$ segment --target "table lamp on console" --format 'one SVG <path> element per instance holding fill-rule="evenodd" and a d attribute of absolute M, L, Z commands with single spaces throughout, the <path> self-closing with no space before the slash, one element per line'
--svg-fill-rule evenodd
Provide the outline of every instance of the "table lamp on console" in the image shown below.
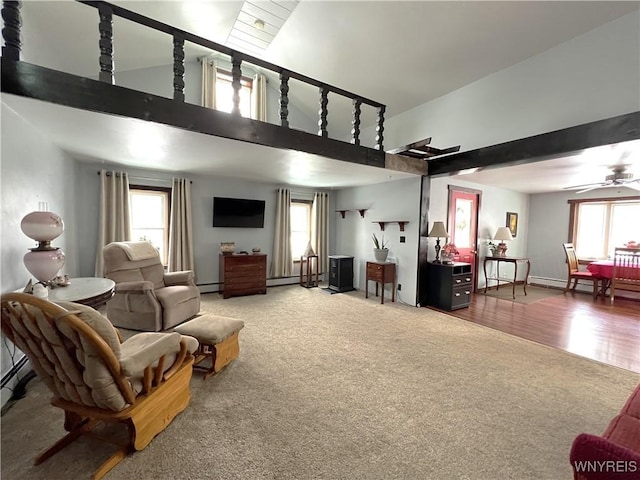
<path fill-rule="evenodd" d="M 434 222 L 430 232 L 429 231 L 428 237 L 436 238 L 436 243 L 435 247 L 436 257 L 433 263 L 441 263 L 439 256 L 441 248 L 440 245 L 440 238 L 448 238 L 449 236 L 448 232 L 447 232 L 443 222 L 439 221 Z"/>
<path fill-rule="evenodd" d="M 21 220 L 21 228 L 24 234 L 37 242 L 37 247 L 29 249 L 23 260 L 26 268 L 41 284 L 48 285 L 55 278 L 65 262 L 64 252 L 59 248 L 51 245 L 51 241 L 61 235 L 64 230 L 64 224 L 59 215 L 48 211 L 46 202 L 40 202 L 40 211 L 35 211 L 28 214 Z"/>
<path fill-rule="evenodd" d="M 500 256 L 506 256 L 507 246 L 504 242 L 514 240 L 508 227 L 498 227 L 498 228 L 494 236 L 494 240 L 499 240 L 500 242 L 497 247 L 499 257 Z"/>

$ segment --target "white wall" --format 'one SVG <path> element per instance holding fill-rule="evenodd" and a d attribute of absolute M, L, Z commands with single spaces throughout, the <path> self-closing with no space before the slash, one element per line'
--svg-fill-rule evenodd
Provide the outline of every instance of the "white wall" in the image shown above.
<path fill-rule="evenodd" d="M 385 150 L 429 137 L 433 138 L 432 145 L 441 148 L 458 145 L 465 151 L 607 118 L 640 110 L 640 13 L 636 11 L 519 63 L 385 121 Z"/>
<path fill-rule="evenodd" d="M 1 107 L 1 161 L 0 166 L 1 188 L 1 208 L 2 228 L 1 235 L 0 292 L 5 293 L 24 287 L 31 276 L 24 266 L 22 258 L 28 250 L 37 244 L 21 232 L 20 223 L 23 217 L 32 211 L 38 210 L 39 202 L 47 202 L 49 210 L 60 215 L 65 223 L 65 230 L 62 235 L 53 241 L 52 245 L 62 248 L 66 255 L 66 262 L 61 273 L 73 276 L 77 274 L 78 256 L 77 252 L 80 232 L 74 219 L 76 208 L 74 162 L 23 119 L 10 109 L 3 103 Z M 12 365 L 10 353 L 5 347 L 3 338 L 1 350 L 2 354 L 1 372 L 3 376 L 9 371 Z M 2 405 L 12 394 L 6 387 L 2 392 Z M 23 356 L 19 351 L 14 357 L 15 362 Z"/>
<path fill-rule="evenodd" d="M 564 192 L 536 194 L 530 196 L 530 212 L 528 234 L 528 254 L 536 267 L 532 277 L 533 282 L 559 287 L 565 287 L 567 276 L 566 259 L 562 244 L 568 242 L 569 220 L 570 206 L 567 201 L 571 199 L 633 196 L 640 198 L 637 191 L 628 188 L 610 189 L 606 189 L 589 191 L 579 195 L 574 192 Z M 587 291 L 592 291 L 588 284 L 583 289 Z M 640 238 L 640 224 L 637 231 Z"/>
<path fill-rule="evenodd" d="M 257 246 L 262 252 L 267 253 L 269 267 L 273 256 L 273 248 L 275 217 L 276 188 L 284 186 L 267 183 L 251 182 L 240 179 L 215 176 L 175 174 L 166 172 L 115 167 L 119 171 L 128 171 L 131 184 L 170 187 L 172 176 L 178 176 L 191 179 L 194 240 L 195 271 L 197 283 L 203 292 L 217 291 L 219 279 L 219 263 L 220 243 L 232 241 L 236 243 L 236 251 L 248 251 Z M 96 252 L 98 221 L 96 213 L 99 206 L 99 177 L 97 173 L 100 168 L 113 169 L 113 166 L 91 163 L 81 163 L 77 166 L 79 207 L 78 216 L 78 223 L 83 225 L 86 231 L 85 241 L 79 247 L 79 268 L 82 276 L 93 276 Z M 265 201 L 265 228 L 214 228 L 212 224 L 213 196 L 256 199 Z M 311 200 L 315 189 L 292 187 L 292 199 Z M 331 244 L 335 229 L 335 217 L 330 217 Z M 330 192 L 330 207 L 333 211 L 333 193 Z M 289 283 L 297 281 L 294 277 Z"/>
<path fill-rule="evenodd" d="M 336 199 L 336 209 L 353 209 L 366 208 L 365 218 L 361 218 L 359 212 L 347 212 L 344 219 L 336 212 L 337 232 L 336 247 L 330 254 L 354 255 L 354 287 L 361 290 L 365 289 L 366 261 L 374 261 L 372 233 L 376 233 L 379 239 L 382 235 L 388 243 L 389 253 L 388 261 L 396 263 L 397 283 L 402 286 L 397 295 L 398 300 L 411 305 L 417 305 L 416 292 L 418 259 L 420 188 L 421 177 L 340 190 Z M 376 221 L 401 220 L 410 222 L 404 226 L 406 231 L 400 232 L 398 223 L 387 224 L 383 233 Z M 387 285 L 385 297 L 390 298 L 391 286 Z M 405 236 L 406 243 L 400 243 L 400 236 Z M 375 287 L 372 281 L 369 287 L 375 292 Z"/>
<path fill-rule="evenodd" d="M 478 271 L 478 287 L 483 289 L 486 283 L 483 271 L 483 261 L 488 252 L 487 243 L 494 235 L 498 227 L 506 225 L 506 212 L 514 212 L 518 214 L 518 228 L 517 235 L 513 241 L 507 242 L 508 256 L 529 256 L 528 245 L 529 195 L 490 186 L 461 181 L 457 178 L 445 176 L 431 178 L 431 192 L 429 214 L 430 225 L 435 221 L 443 221 L 447 226 L 448 218 L 448 186 L 452 185 L 481 191 L 478 226 L 478 250 L 479 254 Z M 513 265 L 503 265 L 499 268 L 501 277 L 513 278 Z M 435 259 L 434 240 L 429 239 L 429 260 Z M 487 276 L 494 276 L 494 264 L 490 262 L 487 266 Z M 536 261 L 532 259 L 531 275 L 536 271 Z M 523 279 L 519 271 L 518 280 Z"/>

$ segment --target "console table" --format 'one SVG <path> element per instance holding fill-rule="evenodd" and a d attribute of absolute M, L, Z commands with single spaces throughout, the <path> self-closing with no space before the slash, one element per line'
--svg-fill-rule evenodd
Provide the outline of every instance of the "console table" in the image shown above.
<path fill-rule="evenodd" d="M 251 295 L 256 294 L 267 294 L 266 279 L 266 266 L 267 254 L 233 254 L 229 255 L 219 254 L 219 276 L 222 290 L 219 291 L 225 299 L 235 296 Z"/>
<path fill-rule="evenodd" d="M 384 304 L 384 287 L 386 283 L 392 283 L 392 302 L 395 302 L 395 285 L 396 267 L 395 263 L 385 262 L 368 262 L 366 264 L 366 277 L 365 298 L 368 298 L 368 289 L 369 281 L 374 281 L 376 284 L 376 296 L 378 296 L 378 284 L 382 284 L 381 300 L 381 304 Z"/>
<path fill-rule="evenodd" d="M 484 293 L 486 293 L 488 288 L 489 280 L 494 280 L 497 282 L 496 289 L 499 289 L 500 282 L 508 283 L 513 282 L 512 293 L 514 300 L 515 298 L 515 288 L 517 284 L 523 284 L 524 295 L 527 295 L 526 288 L 530 271 L 530 259 L 523 257 L 490 256 L 489 256 L 484 259 L 483 267 L 485 278 L 485 288 Z M 514 271 L 513 280 L 505 280 L 504 278 L 500 278 L 499 271 L 500 264 L 501 262 L 514 264 Z M 524 280 L 520 281 L 517 280 L 518 264 L 520 263 L 526 263 L 527 267 L 526 274 Z M 496 262 L 496 277 L 487 277 L 486 267 L 488 262 Z"/>

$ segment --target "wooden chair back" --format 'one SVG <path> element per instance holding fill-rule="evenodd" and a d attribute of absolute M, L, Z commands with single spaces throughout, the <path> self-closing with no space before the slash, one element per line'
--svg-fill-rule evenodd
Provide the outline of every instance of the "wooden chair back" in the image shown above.
<path fill-rule="evenodd" d="M 614 251 L 614 258 L 612 280 L 612 296 L 615 289 L 619 289 L 635 291 L 640 291 L 640 248 L 616 248 Z"/>
<path fill-rule="evenodd" d="M 563 243 L 563 247 L 565 252 L 567 261 L 569 274 L 579 271 L 579 265 L 577 256 L 575 250 L 573 243 Z"/>
<path fill-rule="evenodd" d="M 77 306 L 83 310 L 69 311 L 54 303 L 27 294 L 12 293 L 1 296 L 1 328 L 6 337 L 28 356 L 33 368 L 52 392 L 55 399 L 61 399 L 78 405 L 115 411 L 122 410 L 135 401 L 135 394 L 128 379 L 121 372 L 118 334 L 107 319 L 89 307 Z"/>

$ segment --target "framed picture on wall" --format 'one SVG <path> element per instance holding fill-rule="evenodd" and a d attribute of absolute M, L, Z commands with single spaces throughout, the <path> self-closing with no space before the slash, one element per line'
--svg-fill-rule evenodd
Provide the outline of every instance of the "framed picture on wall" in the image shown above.
<path fill-rule="evenodd" d="M 512 237 L 516 237 L 517 233 L 518 221 L 518 214 L 513 212 L 507 212 L 506 217 L 506 225 L 509 229 L 511 233 Z"/>

